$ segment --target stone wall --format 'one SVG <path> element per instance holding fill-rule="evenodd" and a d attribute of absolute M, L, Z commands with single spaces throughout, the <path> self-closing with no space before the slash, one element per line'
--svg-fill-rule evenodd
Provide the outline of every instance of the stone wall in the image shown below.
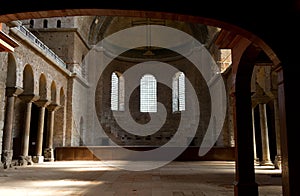
<path fill-rule="evenodd" d="M 6 86 L 7 68 L 7 58 L 8 54 L 6 53 L 0 53 L 0 71 L 1 69 L 0 76 L 0 152 L 2 152 L 2 140 L 5 115 L 5 101 L 6 103 L 5 95 L 6 89 L 5 91 Z"/>
<path fill-rule="evenodd" d="M 15 85 L 21 88 L 24 88 L 24 72 L 25 67 L 32 71 L 33 91 L 31 92 L 40 97 L 40 79 L 43 74 L 46 79 L 46 94 L 44 98 L 45 99 L 61 105 L 63 107 L 58 112 L 58 117 L 56 117 L 56 122 L 54 128 L 57 137 L 55 141 L 60 143 L 54 145 L 62 146 L 64 142 L 63 136 L 65 131 L 66 121 L 59 119 L 59 115 L 62 116 L 66 115 L 60 112 L 64 111 L 66 106 L 61 100 L 66 100 L 69 98 L 63 93 L 67 91 L 68 84 L 68 80 L 70 76 L 70 72 L 65 68 L 49 59 L 43 49 L 38 47 L 29 41 L 16 31 L 11 31 L 10 36 L 14 38 L 20 45 L 20 46 L 16 48 L 14 52 L 10 57 L 15 64 L 15 68 L 16 78 Z M 23 133 L 25 103 L 21 99 L 17 97 L 15 105 L 15 116 L 13 128 L 13 141 L 14 156 L 17 156 L 17 154 L 20 149 L 22 133 Z M 33 101 L 31 125 L 31 136 L 35 134 L 37 130 L 38 118 L 38 108 Z M 45 121 L 44 130 L 46 133 L 47 127 L 47 121 Z M 35 145 L 36 141 L 32 141 L 31 146 Z M 46 138 L 46 134 L 44 133 L 44 138 Z M 63 95 L 64 99 L 60 99 Z M 47 120 L 47 113 L 45 118 Z"/>

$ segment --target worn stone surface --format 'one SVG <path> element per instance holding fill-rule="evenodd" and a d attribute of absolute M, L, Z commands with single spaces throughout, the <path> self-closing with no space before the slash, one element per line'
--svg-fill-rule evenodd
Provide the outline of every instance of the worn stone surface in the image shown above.
<path fill-rule="evenodd" d="M 52 195 L 60 196 L 75 195 L 93 196 L 98 195 L 125 196 L 123 195 L 163 196 L 167 195 L 174 196 L 187 196 L 194 195 L 216 196 L 214 195 L 230 196 L 234 195 L 233 189 L 234 175 L 234 162 L 221 161 L 181 162 L 174 162 L 159 168 L 148 171 L 142 171 L 136 172 L 121 170 L 101 161 L 59 161 L 55 162 L 46 162 L 26 167 L 14 167 L 8 170 L 0 170 L 0 193 L 4 195 L 37 195 L 41 196 Z M 259 187 L 259 195 L 274 196 L 281 196 L 282 194 L 280 171 L 266 167 L 256 166 L 256 181 Z"/>

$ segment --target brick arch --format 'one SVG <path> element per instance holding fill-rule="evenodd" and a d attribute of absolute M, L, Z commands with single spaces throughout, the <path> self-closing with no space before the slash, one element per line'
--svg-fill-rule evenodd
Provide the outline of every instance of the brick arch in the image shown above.
<path fill-rule="evenodd" d="M 153 11 L 149 11 L 151 7 L 145 7 L 138 9 L 138 5 L 136 9 L 116 9 L 113 3 L 108 9 L 106 4 L 98 5 L 89 0 L 83 5 L 75 5 L 79 9 L 72 9 L 67 5 L 63 6 L 58 1 L 59 6 L 55 9 L 45 5 L 43 11 L 39 7 L 30 9 L 30 11 L 25 8 L 22 8 L 10 10 L 0 10 L 0 22 L 7 22 L 16 20 L 38 18 L 52 17 L 69 16 L 78 16 L 82 15 L 91 16 L 120 16 L 141 17 L 163 19 L 176 20 L 213 26 L 232 31 L 248 39 L 261 47 L 274 63 L 276 65 L 280 63 L 280 61 L 274 52 L 260 36 L 264 37 L 264 33 L 260 34 L 259 29 L 257 32 L 257 25 L 250 23 L 249 18 L 245 13 L 237 19 L 231 18 L 226 18 L 229 12 L 224 12 L 224 19 L 210 13 L 204 12 L 205 8 L 201 12 L 202 15 L 197 14 L 191 15 L 188 13 L 179 13 L 176 9 L 171 11 L 152 9 Z M 226 10 L 225 7 L 231 5 L 224 5 L 224 10 L 238 11 L 234 8 L 230 7 Z M 118 3 L 121 6 L 129 7 L 120 2 Z M 86 6 L 92 3 L 90 8 L 86 8 Z M 51 2 L 51 5 L 55 5 L 55 2 Z M 111 2 L 118 1 L 119 0 L 115 0 Z M 31 2 L 35 4 L 37 2 Z M 213 7 L 216 5 L 210 5 Z M 267 14 L 265 11 L 263 14 Z"/>

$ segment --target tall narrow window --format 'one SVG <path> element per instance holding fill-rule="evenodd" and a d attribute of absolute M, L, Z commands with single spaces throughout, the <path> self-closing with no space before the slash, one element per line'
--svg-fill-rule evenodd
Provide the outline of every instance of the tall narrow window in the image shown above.
<path fill-rule="evenodd" d="M 143 112 L 156 112 L 157 110 L 157 87 L 156 80 L 154 76 L 149 74 L 147 74 L 143 76 L 140 81 L 140 111 Z"/>
<path fill-rule="evenodd" d="M 111 110 L 116 111 L 119 109 L 118 105 L 119 89 L 119 79 L 116 73 L 114 71 L 111 76 Z"/>
<path fill-rule="evenodd" d="M 30 24 L 29 28 L 33 28 L 34 26 L 34 20 L 32 19 L 30 20 Z"/>
<path fill-rule="evenodd" d="M 43 20 L 43 28 L 48 28 L 48 20 L 44 19 L 46 20 Z"/>
<path fill-rule="evenodd" d="M 125 107 L 124 103 L 125 97 L 125 82 L 124 77 L 120 74 L 115 73 L 117 72 L 113 72 L 111 76 L 111 110 L 116 111 L 124 111 Z"/>
<path fill-rule="evenodd" d="M 61 28 L 61 20 L 57 20 L 57 28 Z"/>
<path fill-rule="evenodd" d="M 173 112 L 184 111 L 185 109 L 185 76 L 183 72 L 177 72 L 173 78 L 172 85 L 172 104 Z"/>

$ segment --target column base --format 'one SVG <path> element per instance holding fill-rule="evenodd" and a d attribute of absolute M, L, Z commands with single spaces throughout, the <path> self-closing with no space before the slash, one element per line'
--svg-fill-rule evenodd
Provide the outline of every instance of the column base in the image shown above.
<path fill-rule="evenodd" d="M 3 165 L 2 165 L 4 169 L 11 168 L 12 166 L 12 161 L 13 151 L 11 150 L 3 150 L 2 152 L 1 161 Z"/>
<path fill-rule="evenodd" d="M 51 162 L 55 161 L 54 160 L 54 150 L 51 148 L 48 148 L 44 149 L 44 161 Z"/>
<path fill-rule="evenodd" d="M 274 166 L 273 162 L 269 160 L 264 160 L 266 161 L 261 161 L 260 164 L 262 166 Z"/>
<path fill-rule="evenodd" d="M 254 159 L 254 165 L 260 165 L 260 163 L 259 158 L 255 158 L 257 159 Z"/>
<path fill-rule="evenodd" d="M 274 164 L 276 170 L 277 169 L 281 169 L 282 168 L 281 165 L 281 157 L 282 156 L 279 155 L 275 156 Z"/>
<path fill-rule="evenodd" d="M 248 182 L 250 183 L 242 182 L 244 183 L 238 182 L 234 182 L 234 195 L 240 195 L 242 196 L 247 195 L 256 196 L 260 195 L 258 193 L 258 184 L 254 182 Z"/>
<path fill-rule="evenodd" d="M 18 165 L 21 166 L 32 165 L 33 164 L 32 159 L 32 157 L 30 156 L 20 156 L 18 161 Z"/>
<path fill-rule="evenodd" d="M 36 163 L 43 163 L 44 161 L 44 156 L 33 156 L 32 159 L 33 162 Z"/>

